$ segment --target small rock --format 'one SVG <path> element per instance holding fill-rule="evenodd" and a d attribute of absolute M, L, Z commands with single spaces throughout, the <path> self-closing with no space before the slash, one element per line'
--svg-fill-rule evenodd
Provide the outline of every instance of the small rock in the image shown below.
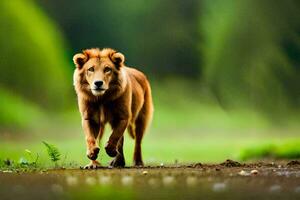
<path fill-rule="evenodd" d="M 146 171 L 145 169 L 142 173 L 143 175 L 147 175 L 148 173 L 147 169 Z"/>
<path fill-rule="evenodd" d="M 241 170 L 238 174 L 242 176 L 249 176 L 250 174 L 250 173 L 243 170 Z"/>
<path fill-rule="evenodd" d="M 257 175 L 259 173 L 258 170 L 254 170 L 256 169 L 252 170 L 249 172 L 253 175 Z"/>
<path fill-rule="evenodd" d="M 213 191 L 217 192 L 224 191 L 226 188 L 226 184 L 224 183 L 215 183 L 212 188 Z"/>

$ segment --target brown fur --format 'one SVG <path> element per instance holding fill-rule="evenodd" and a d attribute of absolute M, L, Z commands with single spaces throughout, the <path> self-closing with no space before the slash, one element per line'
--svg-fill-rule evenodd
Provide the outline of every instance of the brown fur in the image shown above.
<path fill-rule="evenodd" d="M 126 129 L 135 140 L 134 161 L 134 165 L 143 165 L 141 150 L 141 142 L 146 129 L 152 117 L 153 109 L 150 85 L 145 75 L 141 72 L 132 68 L 126 67 L 124 63 L 125 59 L 124 55 L 112 49 L 108 48 L 106 49 L 89 49 L 85 50 L 81 53 L 74 55 L 73 59 L 76 66 L 74 73 L 74 84 L 78 99 L 79 108 L 82 118 L 82 125 L 85 133 L 87 145 L 87 156 L 92 161 L 88 168 L 92 168 L 97 167 L 98 163 L 96 160 L 99 152 L 98 142 L 103 135 L 105 124 L 109 123 L 113 130 L 105 147 L 107 154 L 114 158 L 110 165 L 121 167 L 125 166 L 125 161 L 123 153 L 123 143 L 124 139 L 123 134 Z M 95 86 L 95 82 L 100 81 L 102 84 L 100 88 Z"/>

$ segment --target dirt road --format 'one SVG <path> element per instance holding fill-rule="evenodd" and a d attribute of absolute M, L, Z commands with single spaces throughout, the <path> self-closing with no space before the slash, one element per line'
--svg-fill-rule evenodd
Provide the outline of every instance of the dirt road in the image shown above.
<path fill-rule="evenodd" d="M 52 170 L 22 173 L 18 173 L 5 170 L 0 172 L 0 199 L 89 199 L 93 198 L 98 199 L 184 199 L 300 199 L 300 163 L 296 161 L 289 162 L 244 164 L 228 160 L 223 163 L 215 165 L 207 165 L 198 163 L 193 165 L 163 166 L 155 167 L 135 168 L 115 169 L 103 168 L 96 170 L 84 170 L 76 169 Z"/>

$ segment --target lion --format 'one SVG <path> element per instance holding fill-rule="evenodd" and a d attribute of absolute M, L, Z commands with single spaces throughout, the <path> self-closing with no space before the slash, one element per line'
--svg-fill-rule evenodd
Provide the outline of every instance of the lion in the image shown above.
<path fill-rule="evenodd" d="M 125 66 L 125 57 L 122 53 L 110 48 L 99 49 L 95 48 L 83 50 L 83 51 L 74 55 L 73 60 L 76 67 L 74 73 L 74 86 L 78 99 L 79 110 L 82 118 L 82 126 L 85 134 L 85 138 L 87 146 L 87 156 L 91 162 L 83 168 L 88 169 L 94 169 L 99 167 L 100 163 L 96 161 L 99 151 L 99 142 L 103 136 L 105 125 L 110 124 L 112 132 L 105 146 L 105 151 L 110 157 L 114 157 L 110 164 L 113 167 L 125 167 L 125 160 L 123 152 L 124 132 L 127 129 L 131 137 L 135 139 L 134 156 L 133 155 L 134 166 L 144 166 L 142 155 L 141 144 L 145 132 L 152 119 L 153 111 L 153 104 L 150 84 L 146 76 L 141 72 L 136 69 Z"/>

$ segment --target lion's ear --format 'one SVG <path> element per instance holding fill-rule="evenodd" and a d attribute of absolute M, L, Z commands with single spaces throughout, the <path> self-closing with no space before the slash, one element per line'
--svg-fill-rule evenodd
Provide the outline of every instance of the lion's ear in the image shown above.
<path fill-rule="evenodd" d="M 119 52 L 116 52 L 112 54 L 111 57 L 112 62 L 118 66 L 119 67 L 123 66 L 125 61 L 125 58 L 123 54 Z"/>
<path fill-rule="evenodd" d="M 85 64 L 87 60 L 87 56 L 86 55 L 82 53 L 77 53 L 79 54 L 75 54 L 73 57 L 73 61 L 76 67 L 80 69 L 81 68 L 82 68 L 84 64 Z"/>

